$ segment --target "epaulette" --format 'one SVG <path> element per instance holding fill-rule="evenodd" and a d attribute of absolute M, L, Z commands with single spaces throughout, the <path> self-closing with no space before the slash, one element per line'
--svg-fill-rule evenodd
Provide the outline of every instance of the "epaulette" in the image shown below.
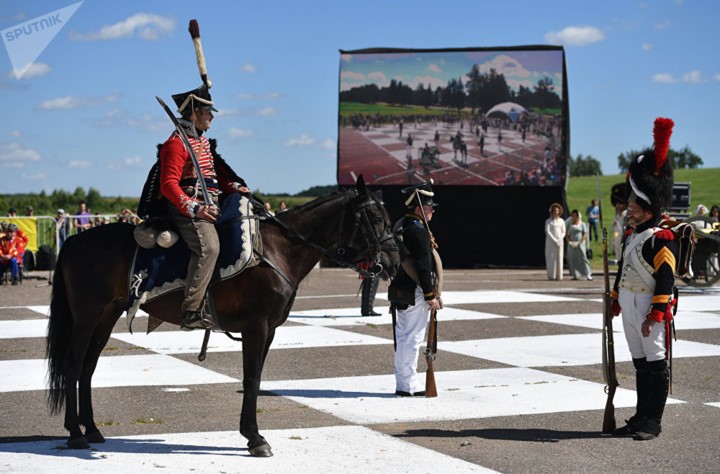
<path fill-rule="evenodd" d="M 654 234 L 656 238 L 664 240 L 671 241 L 675 240 L 675 236 L 672 230 L 668 229 L 663 229 L 656 231 L 655 234 Z"/>

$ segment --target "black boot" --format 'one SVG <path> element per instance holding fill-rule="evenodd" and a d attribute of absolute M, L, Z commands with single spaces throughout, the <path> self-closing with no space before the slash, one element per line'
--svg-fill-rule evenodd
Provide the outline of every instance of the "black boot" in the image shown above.
<path fill-rule="evenodd" d="M 181 324 L 181 329 L 185 330 L 202 329 L 211 329 L 213 326 L 212 320 L 200 311 L 185 311 L 183 314 L 183 318 Z"/>
<path fill-rule="evenodd" d="M 648 370 L 647 375 L 648 397 L 643 420 L 637 424 L 637 432 L 634 439 L 643 441 L 653 439 L 661 434 L 661 421 L 667 399 L 669 388 L 669 373 L 667 364 L 665 360 L 660 360 L 647 363 Z"/>
<path fill-rule="evenodd" d="M 378 316 L 381 314 L 373 310 L 375 297 L 379 283 L 379 279 L 366 277 L 362 283 L 361 312 L 362 316 Z"/>
<path fill-rule="evenodd" d="M 650 396 L 649 373 L 648 364 L 646 358 L 633 359 L 633 364 L 636 370 L 636 393 L 637 397 L 636 412 L 630 419 L 626 420 L 626 425 L 618 429 L 614 432 L 614 436 L 628 437 L 632 437 L 636 436 L 638 430 L 638 426 L 647 415 Z"/>

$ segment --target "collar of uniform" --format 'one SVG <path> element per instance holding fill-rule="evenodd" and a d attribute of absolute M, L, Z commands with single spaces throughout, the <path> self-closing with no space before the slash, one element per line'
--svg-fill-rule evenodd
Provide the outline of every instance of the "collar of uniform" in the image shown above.
<path fill-rule="evenodd" d="M 203 131 L 195 128 L 192 122 L 181 118 L 177 122 L 184 128 L 187 135 L 192 138 L 198 138 L 203 135 Z"/>
<path fill-rule="evenodd" d="M 648 229 L 654 227 L 658 225 L 660 221 L 660 218 L 656 217 L 654 217 L 649 220 L 641 224 L 635 228 L 635 233 L 639 234 Z"/>

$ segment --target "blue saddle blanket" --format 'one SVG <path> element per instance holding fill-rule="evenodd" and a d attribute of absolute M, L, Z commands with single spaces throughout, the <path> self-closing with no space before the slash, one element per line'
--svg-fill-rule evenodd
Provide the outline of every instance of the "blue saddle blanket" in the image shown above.
<path fill-rule="evenodd" d="M 184 289 L 190 255 L 190 251 L 181 237 L 171 248 L 164 248 L 159 246 L 149 249 L 138 246 L 133 259 L 130 276 L 129 306 L 127 312 L 129 328 L 137 311 L 141 305 L 171 291 Z M 221 216 L 216 224 L 220 245 L 220 251 L 216 264 L 212 282 L 229 278 L 239 273 L 249 265 L 253 259 L 253 244 L 257 237 L 257 221 L 252 214 L 252 206 L 249 200 L 237 193 L 232 193 L 221 202 Z"/>

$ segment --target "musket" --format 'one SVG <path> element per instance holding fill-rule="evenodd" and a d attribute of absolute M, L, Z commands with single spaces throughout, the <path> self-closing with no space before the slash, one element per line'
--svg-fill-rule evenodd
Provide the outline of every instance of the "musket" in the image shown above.
<path fill-rule="evenodd" d="M 428 325 L 427 345 L 425 350 L 425 354 L 427 365 L 425 389 L 425 394 L 426 398 L 430 398 L 437 397 L 437 390 L 435 380 L 433 364 L 437 351 L 437 310 L 433 309 L 430 314 L 430 317 Z"/>
<path fill-rule="evenodd" d="M 601 193 L 600 186 L 600 178 L 597 174 L 598 205 L 599 209 L 599 219 L 602 235 L 603 274 L 604 278 L 603 307 L 602 350 L 603 377 L 606 384 L 605 391 L 608 395 L 605 408 L 602 431 L 603 433 L 608 434 L 612 433 L 616 430 L 615 411 L 613 399 L 617 388 L 619 384 L 617 380 L 615 361 L 613 326 L 613 316 L 611 305 L 608 259 L 608 233 L 603 221 Z"/>

